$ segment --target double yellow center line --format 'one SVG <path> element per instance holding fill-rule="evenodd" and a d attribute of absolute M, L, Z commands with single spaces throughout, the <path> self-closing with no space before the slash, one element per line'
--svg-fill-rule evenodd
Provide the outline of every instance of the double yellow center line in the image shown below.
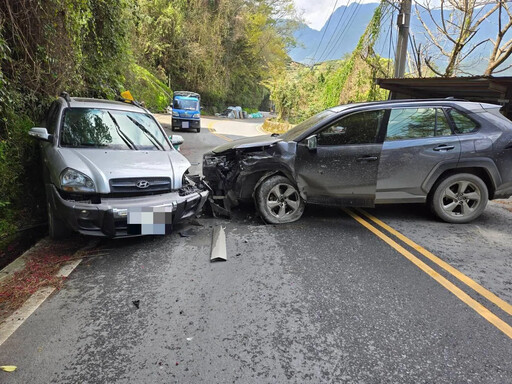
<path fill-rule="evenodd" d="M 209 132 L 218 137 L 229 142 L 234 140 L 230 138 L 221 134 L 217 133 L 213 127 L 214 123 L 215 122 L 210 122 L 207 127 L 209 131 Z"/>
<path fill-rule="evenodd" d="M 350 216 L 401 254 L 423 271 L 452 293 L 490 323 L 503 332 L 507 336 L 512 339 L 512 327 L 466 293 L 413 254 L 361 216 L 365 217 L 418 252 L 462 282 L 479 294 L 494 304 L 508 314 L 512 316 L 512 305 L 501 299 L 494 294 L 483 287 L 470 278 L 413 241 L 394 229 L 377 218 L 360 209 L 357 210 L 361 215 L 350 209 L 343 208 L 343 211 Z"/>

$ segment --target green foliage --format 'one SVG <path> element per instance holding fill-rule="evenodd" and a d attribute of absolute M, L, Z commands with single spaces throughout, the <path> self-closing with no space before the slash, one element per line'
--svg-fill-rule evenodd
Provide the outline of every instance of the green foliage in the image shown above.
<path fill-rule="evenodd" d="M 382 58 L 375 54 L 373 47 L 378 37 L 380 30 L 383 2 L 381 6 L 377 7 L 373 17 L 352 54 L 342 60 L 319 64 L 312 68 L 308 68 L 296 63 L 290 64 L 286 70 L 275 71 L 271 80 L 267 82 L 280 121 L 288 121 L 292 123 L 297 123 L 318 112 L 336 105 L 354 102 L 380 100 L 387 98 L 387 91 L 382 90 L 375 85 L 375 77 L 388 77 L 387 69 L 389 60 Z"/>
<path fill-rule="evenodd" d="M 285 48 L 289 41 L 290 31 L 287 23 L 278 23 L 278 19 L 286 15 L 293 19 L 292 0 L 261 0 L 250 2 L 243 0 L 226 0 L 212 1 L 207 4 L 202 0 L 179 0 L 170 2 L 166 0 L 139 0 L 134 24 L 133 49 L 139 62 L 147 63 L 147 66 L 160 70 L 170 77 L 173 88 L 195 91 L 201 94 L 203 106 L 207 109 L 221 110 L 228 105 L 241 105 L 245 107 L 258 108 L 268 93 L 262 84 L 270 75 L 271 70 L 275 67 L 283 66 L 287 57 Z"/>
<path fill-rule="evenodd" d="M 258 108 L 248 108 L 244 107 L 243 110 L 244 111 L 248 113 L 249 114 L 251 114 L 259 112 Z"/>
<path fill-rule="evenodd" d="M 132 64 L 126 74 L 126 85 L 135 99 L 143 102 L 148 109 L 155 112 L 163 112 L 170 103 L 172 99 L 172 90 L 155 76 L 146 69 L 136 64 Z"/>

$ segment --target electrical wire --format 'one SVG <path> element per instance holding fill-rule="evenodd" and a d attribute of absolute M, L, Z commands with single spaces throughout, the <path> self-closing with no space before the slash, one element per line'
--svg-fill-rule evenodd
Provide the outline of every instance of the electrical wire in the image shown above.
<path fill-rule="evenodd" d="M 348 21 L 345 25 L 345 27 L 332 46 L 331 49 L 325 57 L 327 58 L 330 57 L 334 50 L 342 40 L 342 38 L 347 30 L 348 30 L 353 23 L 355 15 L 357 14 L 361 5 L 361 0 L 358 0 L 358 1 L 351 16 L 349 17 Z"/>
<path fill-rule="evenodd" d="M 391 18 L 389 32 L 390 30 L 390 37 L 388 49 L 388 66 L 387 73 L 389 77 L 390 75 L 390 71 L 391 57 L 391 53 L 393 38 L 393 25 L 394 15 L 394 11 L 392 8 L 391 14 Z"/>
<path fill-rule="evenodd" d="M 339 0 L 336 0 L 334 4 L 333 9 L 330 15 L 322 35 L 321 38 L 320 42 L 318 45 L 312 58 L 312 67 L 315 63 L 315 58 L 317 54 L 319 49 L 321 46 L 324 39 L 325 35 L 335 11 Z"/>
<path fill-rule="evenodd" d="M 330 37 L 328 42 L 324 48 L 324 49 L 321 54 L 318 61 L 320 62 L 322 57 L 323 57 L 327 49 L 331 43 L 334 37 L 337 33 L 341 23 L 345 15 L 346 11 L 348 8 L 348 2 L 351 0 L 347 0 L 345 7 L 342 12 L 341 17 L 340 17 L 333 33 Z"/>

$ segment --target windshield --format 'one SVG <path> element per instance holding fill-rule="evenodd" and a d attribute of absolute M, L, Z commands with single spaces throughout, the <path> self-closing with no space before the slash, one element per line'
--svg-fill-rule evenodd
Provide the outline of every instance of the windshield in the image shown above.
<path fill-rule="evenodd" d="M 89 148 L 104 148 L 124 150 L 168 150 L 170 146 L 160 128 L 151 116 L 146 114 L 133 112 L 99 109 L 72 108 L 66 110 L 61 131 L 60 143 L 62 147 Z"/>
<path fill-rule="evenodd" d="M 174 107 L 172 107 L 176 109 L 191 110 L 198 110 L 198 102 L 197 100 L 189 99 L 175 99 L 174 102 Z"/>
<path fill-rule="evenodd" d="M 305 132 L 314 126 L 321 121 L 333 115 L 335 113 L 330 110 L 325 110 L 309 118 L 296 126 L 279 137 L 281 137 L 284 141 L 293 141 L 299 137 Z"/>

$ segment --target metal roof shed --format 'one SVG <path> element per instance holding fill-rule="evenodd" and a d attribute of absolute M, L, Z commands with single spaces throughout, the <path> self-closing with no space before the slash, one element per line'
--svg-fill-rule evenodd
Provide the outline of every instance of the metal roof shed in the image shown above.
<path fill-rule="evenodd" d="M 493 77 L 475 76 L 477 77 L 427 78 L 405 78 L 377 79 L 377 83 L 381 88 L 386 89 L 392 92 L 392 99 L 411 98 L 440 98 L 453 97 L 473 101 L 490 103 L 503 105 L 502 113 L 510 119 L 512 118 L 512 77 Z"/>

